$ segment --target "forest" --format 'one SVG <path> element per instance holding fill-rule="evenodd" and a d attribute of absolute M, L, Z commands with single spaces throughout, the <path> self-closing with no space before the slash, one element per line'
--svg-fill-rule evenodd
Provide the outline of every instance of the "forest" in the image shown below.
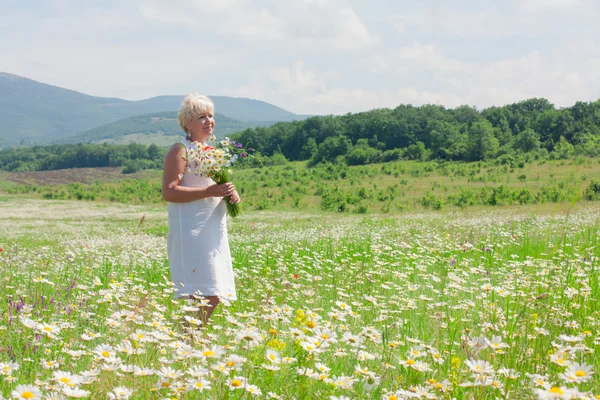
<path fill-rule="evenodd" d="M 0 151 L 0 170 L 11 172 L 45 171 L 52 170 L 76 168 L 123 167 L 123 172 L 128 173 L 143 169 L 162 168 L 163 159 L 166 149 L 152 144 L 148 146 L 135 143 L 131 143 L 127 145 L 112 145 L 105 144 L 62 144 L 39 146 L 11 148 Z"/>
<path fill-rule="evenodd" d="M 425 105 L 420 107 L 401 105 L 393 109 L 378 109 L 366 112 L 336 116 L 313 117 L 303 121 L 276 124 L 271 127 L 247 129 L 238 135 L 237 139 L 263 154 L 270 155 L 280 153 L 288 160 L 310 160 L 309 166 L 328 161 L 342 161 L 349 165 L 360 165 L 402 159 L 472 161 L 488 160 L 503 156 L 517 156 L 530 153 L 537 158 L 568 158 L 573 155 L 595 156 L 600 154 L 600 102 L 579 102 L 571 107 L 558 109 L 546 99 L 534 98 L 517 103 L 500 107 L 491 107 L 481 111 L 465 105 L 450 110 L 438 105 Z"/>
<path fill-rule="evenodd" d="M 499 160 L 566 159 L 576 155 L 594 157 L 600 154 L 600 102 L 577 102 L 574 106 L 558 109 L 546 99 L 534 98 L 514 104 L 480 110 L 466 105 L 451 109 L 436 105 L 413 106 L 401 105 L 393 109 L 380 109 L 339 116 L 318 116 L 299 121 L 281 122 L 269 127 L 250 128 L 231 136 L 245 146 L 255 149 L 256 158 L 244 160 L 245 164 L 268 165 L 307 160 L 309 166 L 329 163 L 361 165 L 399 160 L 424 160 L 479 161 Z M 123 167 L 124 173 L 145 169 L 160 168 L 166 149 L 153 145 L 146 146 L 133 143 L 127 145 L 89 144 L 54 145 L 0 150 L 0 170 L 15 172 L 71 168 L 116 166 Z"/>

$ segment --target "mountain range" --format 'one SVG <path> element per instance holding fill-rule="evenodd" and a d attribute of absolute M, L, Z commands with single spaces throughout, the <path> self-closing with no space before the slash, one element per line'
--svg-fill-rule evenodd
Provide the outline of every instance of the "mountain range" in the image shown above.
<path fill-rule="evenodd" d="M 90 96 L 79 92 L 50 85 L 12 74 L 0 72 L 0 148 L 21 144 L 40 144 L 56 142 L 72 142 L 89 141 L 90 134 L 98 140 L 109 138 L 114 139 L 121 135 L 162 133 L 169 134 L 162 129 L 176 129 L 176 114 L 185 95 L 159 96 L 137 101 Z M 297 120 L 306 118 L 260 100 L 222 96 L 210 96 L 214 103 L 217 113 L 217 125 L 222 119 L 228 128 L 215 132 L 224 134 L 258 126 L 268 126 L 277 122 Z M 110 133 L 103 138 L 101 132 Z M 136 128 L 135 123 L 141 124 Z"/>
<path fill-rule="evenodd" d="M 182 135 L 183 133 L 179 125 L 177 111 L 167 111 L 151 114 L 137 115 L 106 124 L 63 139 L 61 143 L 93 143 L 104 142 L 125 144 L 131 142 L 146 144 L 168 145 L 174 141 L 173 136 Z M 236 132 L 260 126 L 267 127 L 273 125 L 277 121 L 242 121 L 230 118 L 220 113 L 215 113 L 215 126 L 214 135 L 219 139 Z"/>

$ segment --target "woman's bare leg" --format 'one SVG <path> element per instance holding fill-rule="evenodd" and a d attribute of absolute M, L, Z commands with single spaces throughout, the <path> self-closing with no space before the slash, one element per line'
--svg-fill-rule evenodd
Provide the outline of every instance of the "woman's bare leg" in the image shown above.
<path fill-rule="evenodd" d="M 202 322 L 202 327 L 206 327 L 208 322 L 214 311 L 220 302 L 219 296 L 206 296 L 201 300 L 200 309 L 198 312 L 199 318 Z"/>
<path fill-rule="evenodd" d="M 192 342 L 196 341 L 194 331 L 198 329 L 205 329 L 209 320 L 220 301 L 218 296 L 201 296 L 189 295 L 189 297 L 181 297 L 177 300 L 190 300 L 199 307 L 197 314 L 197 318 L 201 321 L 201 325 L 196 325 L 192 326 L 185 318 L 182 318 L 182 322 L 184 329 L 184 334 L 188 335 Z"/>

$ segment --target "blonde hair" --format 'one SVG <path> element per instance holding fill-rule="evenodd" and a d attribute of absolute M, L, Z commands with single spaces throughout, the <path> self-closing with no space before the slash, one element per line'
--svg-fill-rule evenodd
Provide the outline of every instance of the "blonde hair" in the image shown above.
<path fill-rule="evenodd" d="M 194 119 L 199 118 L 202 114 L 214 112 L 214 104 L 210 98 L 195 92 L 187 95 L 184 99 L 180 107 L 178 118 L 180 127 L 186 132 L 186 138 L 190 139 L 190 133 L 187 127 L 187 124 Z"/>

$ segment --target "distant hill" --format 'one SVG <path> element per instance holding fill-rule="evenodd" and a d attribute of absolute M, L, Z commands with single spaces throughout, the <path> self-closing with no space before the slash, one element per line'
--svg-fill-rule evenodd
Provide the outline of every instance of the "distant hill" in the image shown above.
<path fill-rule="evenodd" d="M 165 136 L 174 136 L 183 134 L 178 122 L 176 110 L 130 117 L 94 128 L 73 136 L 62 139 L 60 143 L 89 143 L 102 142 L 117 143 L 140 142 L 147 144 L 154 143 L 158 145 L 172 143 L 173 138 L 164 140 Z M 215 137 L 222 138 L 233 133 L 260 126 L 267 127 L 272 125 L 276 122 L 264 121 L 241 121 L 233 119 L 216 112 L 215 119 Z"/>
<path fill-rule="evenodd" d="M 70 90 L 42 83 L 16 75 L 0 72 L 0 147 L 28 143 L 41 143 L 54 142 L 112 122 L 118 121 L 131 116 L 178 110 L 184 96 L 160 96 L 138 101 L 129 101 L 121 99 L 96 97 Z M 265 102 L 257 100 L 219 96 L 211 96 L 217 112 L 232 119 L 240 121 L 289 121 L 305 118 Z M 252 122 L 259 126 L 264 122 Z"/>

